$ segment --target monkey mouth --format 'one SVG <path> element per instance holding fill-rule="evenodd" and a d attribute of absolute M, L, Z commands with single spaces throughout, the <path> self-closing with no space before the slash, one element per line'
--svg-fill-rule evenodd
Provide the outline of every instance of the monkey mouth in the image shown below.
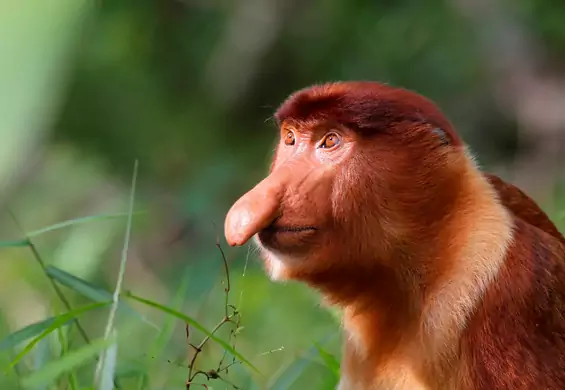
<path fill-rule="evenodd" d="M 272 224 L 263 230 L 263 232 L 270 233 L 294 233 L 307 232 L 316 231 L 317 229 L 316 227 L 307 225 L 306 226 L 284 225 L 280 225 Z"/>
<path fill-rule="evenodd" d="M 283 252 L 293 252 L 310 247 L 312 240 L 314 240 L 318 229 L 314 226 L 310 225 L 286 225 L 274 223 L 259 232 L 258 237 L 260 241 L 265 247 Z"/>

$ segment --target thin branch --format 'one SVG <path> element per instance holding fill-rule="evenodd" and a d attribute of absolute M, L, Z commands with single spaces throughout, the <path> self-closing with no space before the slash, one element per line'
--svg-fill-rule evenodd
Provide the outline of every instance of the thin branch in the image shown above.
<path fill-rule="evenodd" d="M 220 252 L 223 261 L 226 277 L 225 297 L 225 317 L 228 317 L 229 299 L 229 294 L 231 290 L 231 286 L 229 270 L 228 263 L 224 252 L 220 244 L 219 237 L 217 237 L 216 241 L 216 245 Z"/>
<path fill-rule="evenodd" d="M 196 370 L 195 368 L 198 357 L 209 340 L 211 335 L 213 335 L 225 324 L 230 322 L 235 324 L 235 330 L 230 330 L 230 341 L 235 337 L 235 333 L 240 327 L 240 315 L 236 307 L 229 303 L 229 294 L 231 290 L 231 285 L 228 261 L 220 244 L 219 237 L 217 237 L 216 245 L 220 252 L 225 270 L 226 279 L 224 291 L 225 295 L 224 306 L 224 317 L 220 320 L 206 337 L 196 346 L 190 343 L 190 329 L 189 324 L 186 324 L 186 337 L 188 345 L 195 350 L 188 366 L 188 376 L 185 389 L 189 390 L 196 376 L 201 375 L 206 376 L 207 380 L 214 379 L 219 379 L 231 385 L 235 389 L 239 388 L 220 376 L 219 374 L 223 369 L 227 374 L 227 369 L 234 363 L 223 368 L 221 367 L 226 355 L 225 349 L 217 369 L 208 371 Z M 235 341 L 233 345 L 235 349 Z M 229 312 L 231 308 L 232 313 Z"/>

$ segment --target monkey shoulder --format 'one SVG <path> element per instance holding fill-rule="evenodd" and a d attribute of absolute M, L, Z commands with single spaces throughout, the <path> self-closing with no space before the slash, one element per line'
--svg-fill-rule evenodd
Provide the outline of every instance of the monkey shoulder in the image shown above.
<path fill-rule="evenodd" d="M 556 238 L 563 243 L 565 243 L 565 239 L 551 220 L 538 204 L 518 187 L 510 183 L 506 182 L 497 176 L 489 173 L 484 173 L 484 176 L 494 189 L 501 204 L 515 217 L 547 233 Z"/>
<path fill-rule="evenodd" d="M 473 379 L 477 389 L 546 389 L 550 390 L 565 389 L 565 247 L 559 239 L 544 231 L 517 218 L 514 238 L 502 269 L 496 278 L 487 289 L 474 315 L 470 320 L 462 341 L 462 351 L 467 355 Z"/>

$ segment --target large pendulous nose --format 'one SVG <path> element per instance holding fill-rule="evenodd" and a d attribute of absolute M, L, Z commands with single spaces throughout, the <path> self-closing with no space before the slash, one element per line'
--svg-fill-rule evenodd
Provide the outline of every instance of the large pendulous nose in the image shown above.
<path fill-rule="evenodd" d="M 280 209 L 280 205 L 284 194 L 285 182 L 285 178 L 288 174 L 287 170 L 283 168 L 271 173 L 270 175 L 236 201 L 227 214 L 224 227 L 226 240 L 230 246 L 237 246 L 244 245 L 250 238 L 263 229 L 269 226 L 278 216 Z"/>

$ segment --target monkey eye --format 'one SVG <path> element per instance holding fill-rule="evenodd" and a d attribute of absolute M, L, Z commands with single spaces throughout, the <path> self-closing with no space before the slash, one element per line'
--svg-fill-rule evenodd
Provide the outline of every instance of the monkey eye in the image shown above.
<path fill-rule="evenodd" d="M 340 140 L 339 136 L 335 133 L 328 133 L 324 138 L 319 146 L 321 148 L 330 149 L 340 144 Z"/>
<path fill-rule="evenodd" d="M 293 132 L 291 131 L 287 131 L 285 137 L 284 141 L 285 145 L 290 146 L 294 145 L 295 143 L 295 137 Z"/>

